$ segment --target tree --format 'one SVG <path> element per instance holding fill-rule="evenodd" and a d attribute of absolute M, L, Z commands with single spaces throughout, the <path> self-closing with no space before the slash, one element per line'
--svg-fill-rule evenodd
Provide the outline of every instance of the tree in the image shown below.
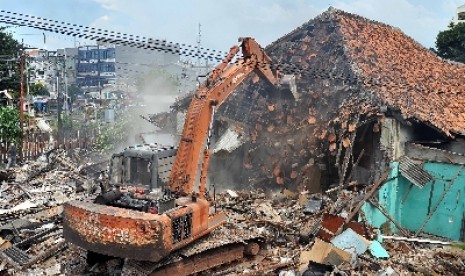
<path fill-rule="evenodd" d="M 460 62 L 465 63 L 465 23 L 459 23 L 455 25 L 452 22 L 449 26 L 449 29 L 439 32 L 436 39 L 436 53 L 441 57 L 452 60 Z"/>
<path fill-rule="evenodd" d="M 19 63 L 17 63 L 17 59 L 21 46 L 19 42 L 13 39 L 12 35 L 6 32 L 6 27 L 0 27 L 0 54 L 3 58 L 0 61 L 0 90 L 9 89 L 19 91 L 20 79 L 20 72 Z"/>
<path fill-rule="evenodd" d="M 39 96 L 44 96 L 49 95 L 49 91 L 45 85 L 41 83 L 34 83 L 36 84 L 31 84 L 29 87 L 29 91 L 30 95 Z"/>
<path fill-rule="evenodd" d="M 134 133 L 133 129 L 134 125 L 130 123 L 134 118 L 128 118 L 132 115 L 126 116 L 120 116 L 114 123 L 110 124 L 102 125 L 99 134 L 95 147 L 102 152 L 110 153 L 114 151 L 118 148 L 127 146 L 127 142 L 130 138 L 131 133 Z"/>
<path fill-rule="evenodd" d="M 14 143 L 19 144 L 22 135 L 20 126 L 19 121 L 20 123 L 20 117 L 19 110 L 16 108 L 8 106 L 0 106 L 0 139 L 9 142 L 16 142 Z"/>

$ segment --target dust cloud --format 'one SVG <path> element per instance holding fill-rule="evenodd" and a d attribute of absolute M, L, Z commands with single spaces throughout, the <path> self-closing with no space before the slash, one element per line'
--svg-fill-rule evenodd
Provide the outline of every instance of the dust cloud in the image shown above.
<path fill-rule="evenodd" d="M 175 137 L 168 133 L 160 132 L 159 128 L 140 117 L 140 115 L 146 117 L 150 114 L 154 114 L 169 111 L 171 106 L 179 95 L 179 87 L 177 83 L 171 75 L 157 72 L 149 73 L 139 78 L 137 82 L 137 97 L 134 104 L 129 107 L 124 115 L 129 122 L 128 137 L 127 144 L 123 148 L 127 146 L 143 142 L 152 143 L 158 143 L 166 145 L 174 145 L 175 141 Z M 143 138 L 147 141 L 141 141 L 140 134 L 145 134 Z"/>

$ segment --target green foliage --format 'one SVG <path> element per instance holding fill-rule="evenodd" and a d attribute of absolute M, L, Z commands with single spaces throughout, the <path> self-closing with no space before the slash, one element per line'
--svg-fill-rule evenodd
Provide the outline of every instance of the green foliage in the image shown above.
<path fill-rule="evenodd" d="M 73 119 L 72 115 L 70 115 L 62 114 L 62 126 L 63 130 L 78 130 L 81 128 L 82 124 L 82 122 L 78 120 L 73 120 Z"/>
<path fill-rule="evenodd" d="M 105 152 L 110 153 L 116 150 L 120 146 L 126 144 L 129 138 L 129 136 L 132 131 L 130 131 L 131 127 L 130 121 L 127 116 L 119 116 L 119 119 L 114 122 L 116 123 L 110 124 L 105 124 L 101 126 L 100 134 L 97 140 L 96 145 L 96 149 Z"/>
<path fill-rule="evenodd" d="M 6 32 L 6 27 L 0 27 L 0 55 L 8 57 L 11 57 L 12 60 L 7 62 L 4 61 L 0 62 L 0 90 L 10 89 L 12 90 L 19 91 L 20 81 L 20 70 L 19 66 L 15 60 L 13 59 L 19 57 L 20 43 L 14 39 L 11 34 Z"/>
<path fill-rule="evenodd" d="M 73 121 L 71 116 L 64 114 L 62 114 L 62 128 L 68 130 L 68 129 L 72 129 L 73 127 Z"/>
<path fill-rule="evenodd" d="M 85 122 L 77 120 L 73 120 L 73 119 L 72 115 L 68 115 L 62 112 L 61 117 L 61 129 L 62 133 L 80 130 L 84 124 L 89 128 L 96 127 L 98 126 L 91 125 L 90 122 Z M 50 126 L 52 130 L 52 134 L 56 137 L 58 136 L 58 118 L 55 116 L 49 119 L 49 126 Z"/>
<path fill-rule="evenodd" d="M 455 243 L 457 244 L 453 244 L 452 247 L 453 248 L 461 250 L 465 250 L 465 244 L 463 243 Z"/>
<path fill-rule="evenodd" d="M 0 106 L 0 138 L 9 142 L 15 142 L 16 144 L 20 144 L 21 136 L 22 135 L 20 127 L 20 117 L 19 110 L 15 108 L 7 106 L 6 107 Z"/>
<path fill-rule="evenodd" d="M 436 53 L 441 57 L 452 60 L 460 62 L 465 63 L 465 23 L 459 23 L 455 25 L 451 24 L 448 29 L 438 33 L 436 40 Z"/>
<path fill-rule="evenodd" d="M 49 95 L 49 91 L 45 85 L 41 83 L 37 83 L 35 84 L 31 84 L 29 87 L 29 91 L 30 95 L 39 96 L 45 96 Z"/>

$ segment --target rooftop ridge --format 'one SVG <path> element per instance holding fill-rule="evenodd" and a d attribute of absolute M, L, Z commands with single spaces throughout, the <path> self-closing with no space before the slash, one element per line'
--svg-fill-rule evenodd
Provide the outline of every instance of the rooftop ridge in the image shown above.
<path fill-rule="evenodd" d="M 368 93 L 374 97 L 369 97 L 378 103 L 398 110 L 405 118 L 419 120 L 440 130 L 447 136 L 451 136 L 455 133 L 465 135 L 465 92 L 465 64 L 456 63 L 440 57 L 397 27 L 338 9 L 332 7 L 298 27 L 267 46 L 266 50 L 273 51 L 289 51 L 287 59 L 293 60 L 297 63 L 303 62 L 307 67 L 318 51 L 325 51 L 320 53 L 325 60 L 314 63 L 310 66 L 320 66 L 326 62 L 337 62 L 338 58 L 343 57 L 344 62 L 350 67 L 350 71 L 360 84 L 357 94 L 359 98 Z M 338 47 L 342 47 L 342 52 L 337 52 Z M 309 44 L 309 39 L 315 40 Z M 298 54 L 294 60 L 294 53 Z"/>
<path fill-rule="evenodd" d="M 330 9 L 332 8 L 333 10 L 332 12 L 339 16 L 346 17 L 366 22 L 368 24 L 374 24 L 383 27 L 389 28 L 395 31 L 399 32 L 414 43 L 419 47 L 424 49 L 425 50 L 434 54 L 439 58 L 442 59 L 442 58 L 438 56 L 430 49 L 426 47 L 417 41 L 412 37 L 404 32 L 398 27 L 393 26 L 386 23 L 371 19 L 365 17 L 354 13 L 352 13 L 339 9 L 330 7 Z"/>

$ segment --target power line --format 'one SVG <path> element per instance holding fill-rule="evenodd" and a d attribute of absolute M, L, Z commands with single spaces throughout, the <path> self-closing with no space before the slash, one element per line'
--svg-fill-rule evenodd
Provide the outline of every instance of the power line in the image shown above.
<path fill-rule="evenodd" d="M 0 22 L 14 25 L 30 27 L 56 33 L 93 40 L 101 42 L 163 52 L 173 54 L 197 58 L 203 58 L 220 61 L 227 53 L 210 49 L 197 47 L 192 45 L 169 42 L 165 40 L 152 39 L 142 36 L 127 34 L 95 28 L 59 21 L 47 19 L 30 15 L 0 10 Z M 333 70 L 328 70 L 303 67 L 294 63 L 280 63 L 272 62 L 271 69 L 276 69 L 285 74 L 296 74 L 316 78 L 340 80 L 349 85 L 364 83 L 379 86 L 386 82 L 384 79 L 364 76 L 363 77 L 351 72 L 349 75 L 344 75 Z M 399 83 L 397 87 L 404 87 L 409 85 L 406 83 Z M 269 64 L 259 64 L 259 66 L 263 66 L 268 68 Z M 239 63 L 243 61 L 239 59 L 232 63 Z M 396 81 L 389 79 L 389 82 Z"/>
<path fill-rule="evenodd" d="M 166 43 L 174 44 L 181 47 L 190 47 L 197 48 L 198 51 L 202 51 L 218 52 L 220 56 L 227 54 L 226 52 L 203 48 L 199 45 L 198 47 L 186 44 L 176 43 L 172 42 L 168 42 L 165 40 L 154 39 L 141 36 L 112 31 L 75 24 L 69 23 L 67 22 L 48 19 L 36 16 L 19 13 L 12 12 L 3 10 L 0 10 L 0 13 L 12 14 L 18 16 L 27 18 L 31 18 L 35 20 L 42 21 L 50 22 L 64 26 L 64 25 L 68 26 L 72 26 L 77 28 L 81 28 L 91 33 L 104 34 L 108 34 L 113 36 L 116 38 L 130 37 L 139 42 L 150 42 L 155 44 L 159 44 Z"/>
<path fill-rule="evenodd" d="M 131 44 L 135 47 L 144 48 L 152 48 L 155 50 L 167 50 L 175 53 L 179 53 L 190 56 L 194 53 L 201 53 L 193 57 L 201 57 L 216 60 L 221 60 L 226 53 L 221 51 L 213 50 L 190 45 L 171 42 L 164 40 L 155 39 L 134 35 L 111 31 L 74 24 L 61 21 L 52 20 L 25 14 L 17 13 L 1 10 L 0 13 L 0 22 L 16 25 L 30 27 L 63 34 L 75 36 L 98 41 L 119 44 L 126 43 Z"/>
<path fill-rule="evenodd" d="M 57 21 L 29 15 L 0 10 L 0 22 L 35 28 L 63 34 L 75 36 L 113 44 L 122 45 L 151 50 L 162 51 L 168 53 L 180 54 L 185 56 L 205 58 L 220 60 L 224 57 L 218 55 L 219 51 L 202 48 L 184 44 L 175 43 L 138 36 L 131 35 L 94 28 L 87 27 L 80 25 Z M 276 70 L 279 67 L 281 71 L 289 74 L 296 73 L 302 74 L 306 69 L 300 68 L 294 64 L 274 63 L 273 66 Z M 173 47 L 173 45 L 178 45 L 190 47 L 195 49 L 185 49 Z M 2 13 L 11 14 L 19 16 L 19 18 L 1 14 Z M 37 20 L 41 20 L 39 23 Z"/>

